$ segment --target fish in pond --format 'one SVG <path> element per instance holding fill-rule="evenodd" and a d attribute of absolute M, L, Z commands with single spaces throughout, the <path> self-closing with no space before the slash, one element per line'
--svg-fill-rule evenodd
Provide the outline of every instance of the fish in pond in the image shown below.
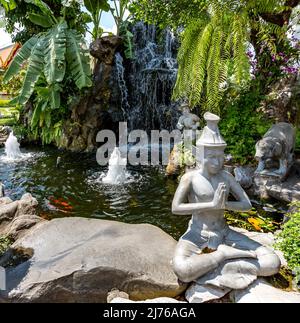
<path fill-rule="evenodd" d="M 49 204 L 55 207 L 60 211 L 65 212 L 63 213 L 68 213 L 73 211 L 73 206 L 67 201 L 62 198 L 55 199 L 54 197 L 50 197 L 50 202 Z"/>

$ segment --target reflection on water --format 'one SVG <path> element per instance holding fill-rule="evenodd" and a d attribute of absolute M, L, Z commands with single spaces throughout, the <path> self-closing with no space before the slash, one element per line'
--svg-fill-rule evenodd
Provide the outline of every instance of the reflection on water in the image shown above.
<path fill-rule="evenodd" d="M 165 177 L 163 169 L 159 167 L 126 167 L 131 179 L 122 185 L 105 185 L 99 179 L 107 173 L 108 169 L 97 164 L 96 159 L 96 154 L 82 154 L 66 152 L 62 152 L 52 148 L 47 148 L 42 152 L 37 147 L 31 149 L 20 149 L 28 158 L 12 162 L 4 158 L 4 149 L 0 149 L 0 179 L 5 186 L 6 195 L 14 199 L 20 198 L 27 191 L 39 200 L 39 214 L 45 218 L 51 218 L 71 216 L 90 217 L 102 219 L 115 220 L 130 223 L 148 223 L 158 226 L 167 232 L 178 238 L 186 229 L 189 217 L 171 215 L 171 204 L 177 184 L 174 180 Z M 56 161 L 59 156 L 61 157 L 60 167 L 56 168 Z"/>
<path fill-rule="evenodd" d="M 123 184 L 115 185 L 106 185 L 100 179 L 107 174 L 108 168 L 99 166 L 96 161 L 96 154 L 83 154 L 63 152 L 53 148 L 45 148 L 42 152 L 37 146 L 30 149 L 22 150 L 23 157 L 15 162 L 5 159 L 4 149 L 0 149 L 0 180 L 5 186 L 6 195 L 14 200 L 19 198 L 27 191 L 39 200 L 39 215 L 48 219 L 52 218 L 73 216 L 114 220 L 130 223 L 148 223 L 158 226 L 177 239 L 183 234 L 187 227 L 190 216 L 176 216 L 171 213 L 171 204 L 177 185 L 176 181 L 165 176 L 163 167 L 139 167 L 127 166 L 128 178 Z M 262 205 L 253 202 L 253 205 L 259 213 L 265 217 L 269 215 L 279 223 L 282 219 L 283 210 L 276 209 L 271 205 L 265 204 L 262 211 Z M 56 168 L 57 157 L 61 157 L 61 164 Z M 234 216 L 233 223 L 237 225 L 238 218 Z"/>

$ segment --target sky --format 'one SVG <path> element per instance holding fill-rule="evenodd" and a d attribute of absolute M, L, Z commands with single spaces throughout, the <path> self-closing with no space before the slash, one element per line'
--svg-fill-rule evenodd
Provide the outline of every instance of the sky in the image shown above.
<path fill-rule="evenodd" d="M 111 32 L 116 33 L 116 26 L 113 18 L 111 14 L 109 13 L 104 12 L 102 15 L 101 20 L 101 27 L 107 32 Z M 0 28 L 0 48 L 4 47 L 11 44 L 12 43 L 10 35 L 5 32 L 3 28 Z M 88 33 L 86 38 L 88 43 L 92 42 L 91 41 L 91 38 L 89 34 Z"/>

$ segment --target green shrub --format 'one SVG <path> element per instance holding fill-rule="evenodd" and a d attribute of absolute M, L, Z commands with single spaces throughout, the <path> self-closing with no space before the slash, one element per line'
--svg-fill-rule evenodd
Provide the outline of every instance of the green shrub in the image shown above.
<path fill-rule="evenodd" d="M 282 230 L 276 237 L 276 247 L 283 252 L 288 264 L 289 268 L 295 272 L 297 276 L 300 275 L 300 202 L 296 202 L 292 204 L 296 209 L 293 213 L 289 214 L 290 218 L 288 222 L 283 225 Z"/>
<path fill-rule="evenodd" d="M 240 94 L 240 96 L 233 100 L 229 100 L 228 105 L 224 107 L 223 111 L 224 111 L 220 125 L 220 130 L 227 144 L 227 152 L 233 156 L 234 162 L 238 162 L 240 164 L 245 164 L 252 161 L 255 155 L 255 146 L 257 141 L 260 140 L 272 124 L 270 120 L 266 120 L 263 115 L 257 112 L 257 109 L 263 99 L 258 90 L 251 89 Z"/>

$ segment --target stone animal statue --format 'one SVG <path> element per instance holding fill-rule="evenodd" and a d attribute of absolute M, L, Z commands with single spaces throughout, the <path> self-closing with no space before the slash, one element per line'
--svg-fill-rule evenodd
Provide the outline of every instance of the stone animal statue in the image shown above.
<path fill-rule="evenodd" d="M 271 127 L 260 141 L 256 145 L 256 152 L 255 156 L 259 163 L 255 174 L 265 174 L 278 176 L 278 175 L 282 178 L 286 177 L 288 171 L 292 164 L 296 138 L 295 128 L 290 123 L 277 123 Z M 274 169 L 274 164 L 277 163 L 278 169 Z"/>

